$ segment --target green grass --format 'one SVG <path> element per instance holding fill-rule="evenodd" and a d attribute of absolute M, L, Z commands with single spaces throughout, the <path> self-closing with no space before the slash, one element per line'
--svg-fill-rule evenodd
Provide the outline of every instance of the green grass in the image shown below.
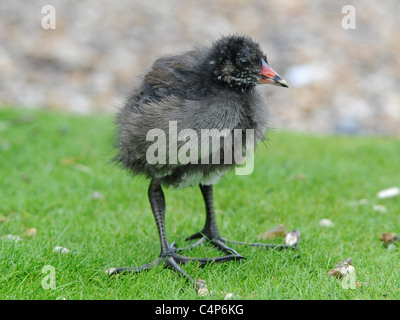
<path fill-rule="evenodd" d="M 241 264 L 232 262 L 201 267 L 193 263 L 182 266 L 192 277 L 206 279 L 213 296 L 200 297 L 179 276 L 167 269 L 157 267 L 138 275 L 127 274 L 109 278 L 104 272 L 107 267 L 134 266 L 150 262 L 158 256 L 160 250 L 158 237 L 147 197 L 147 181 L 133 177 L 109 161 L 115 153 L 112 146 L 114 132 L 113 117 L 108 115 L 80 116 L 58 113 L 0 109 L 0 245 L 0 299 L 223 299 L 226 293 L 233 292 L 238 299 L 400 299 L 400 249 L 387 250 L 379 239 L 382 232 L 400 232 L 400 197 L 378 201 L 376 194 L 379 190 L 400 184 L 400 140 L 392 138 L 368 137 L 322 136 L 272 131 L 267 146 L 261 145 L 256 155 L 254 173 L 248 176 L 226 175 L 214 189 L 215 204 L 220 231 L 223 237 L 243 241 L 256 241 L 259 234 L 279 224 L 301 231 L 302 237 L 298 251 L 269 251 L 247 247 L 233 246 L 248 259 Z M 198 187 L 184 190 L 165 189 L 167 206 L 166 225 L 169 240 L 184 246 L 184 238 L 200 229 L 204 222 L 204 206 Z M 355 289 L 344 289 L 340 280 L 327 276 L 327 272 L 338 262 L 351 256 L 356 269 L 356 281 L 363 284 Z M 45 290 L 41 285 L 46 275 L 41 269 L 47 265 L 54 266 L 57 288 Z M 221 255 L 208 245 L 189 253 L 194 256 Z M 321 228 L 318 222 L 324 218 L 330 218 L 335 224 L 333 228 Z M 52 252 L 55 246 L 67 247 L 71 252 L 65 255 Z M 386 205 L 387 213 L 372 210 L 372 204 Z M 27 228 L 37 228 L 37 237 L 24 236 Z M 21 236 L 18 242 L 2 238 L 8 234 Z M 100 192 L 105 199 L 91 199 L 94 191 Z M 356 204 L 361 199 L 368 199 L 368 205 Z M 282 238 L 270 240 L 275 243 L 283 242 Z"/>

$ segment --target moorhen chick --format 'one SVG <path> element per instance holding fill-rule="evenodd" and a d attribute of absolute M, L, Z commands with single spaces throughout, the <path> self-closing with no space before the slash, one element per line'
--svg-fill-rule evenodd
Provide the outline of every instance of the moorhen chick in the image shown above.
<path fill-rule="evenodd" d="M 139 272 L 160 264 L 167 266 L 185 277 L 194 284 L 193 279 L 178 265 L 193 261 L 203 264 L 244 259 L 239 253 L 227 245 L 228 240 L 221 238 L 216 223 L 213 205 L 213 186 L 225 172 L 243 162 L 237 161 L 236 153 L 247 154 L 252 151 L 257 142 L 265 139 L 268 126 L 268 110 L 267 105 L 258 85 L 263 83 L 287 87 L 287 83 L 270 67 L 260 45 L 247 36 L 232 35 L 220 38 L 209 47 L 196 48 L 183 54 L 162 57 L 156 60 L 140 85 L 129 97 L 116 117 L 118 130 L 117 147 L 119 151 L 116 160 L 136 175 L 141 174 L 150 180 L 148 195 L 152 211 L 156 222 L 161 244 L 161 256 L 153 262 L 139 267 L 126 267 L 114 269 L 112 274 L 124 272 Z M 167 240 L 164 221 L 165 217 L 165 202 L 162 186 L 181 188 L 199 184 L 205 203 L 206 211 L 206 225 L 198 232 L 186 239 L 189 240 L 201 238 L 194 245 L 184 248 L 178 248 Z M 210 243 L 227 255 L 208 258 L 196 258 L 184 256 L 178 253 L 197 246 L 205 242 Z M 271 247 L 275 245 L 257 244 L 248 244 Z M 290 246 L 279 245 L 278 248 L 286 248 Z M 203 132 L 208 133 L 204 139 Z M 232 160 L 232 152 L 236 156 Z"/>

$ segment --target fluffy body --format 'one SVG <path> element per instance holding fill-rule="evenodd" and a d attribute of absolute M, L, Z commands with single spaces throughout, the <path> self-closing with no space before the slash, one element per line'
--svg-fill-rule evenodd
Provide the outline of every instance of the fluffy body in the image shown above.
<path fill-rule="evenodd" d="M 203 155 L 199 149 L 198 155 L 209 157 L 209 164 L 179 163 L 149 164 L 146 158 L 146 152 L 154 142 L 145 140 L 149 130 L 156 128 L 165 132 L 167 147 L 170 139 L 178 140 L 176 136 L 169 136 L 169 121 L 176 121 L 178 134 L 182 129 L 193 129 L 200 138 L 202 129 L 233 130 L 242 129 L 242 147 L 245 152 L 246 129 L 254 129 L 254 144 L 266 138 L 269 112 L 265 99 L 256 85 L 258 80 L 256 75 L 261 69 L 260 59 L 265 57 L 258 44 L 246 37 L 224 37 L 208 48 L 199 48 L 182 54 L 162 57 L 155 61 L 151 69 L 144 78 L 141 84 L 129 97 L 117 116 L 118 134 L 117 145 L 119 153 L 116 159 L 134 174 L 141 174 L 150 179 L 155 179 L 164 186 L 182 187 L 201 184 L 206 185 L 215 184 L 225 172 L 237 165 L 233 159 L 232 164 L 224 164 L 224 148 L 234 149 L 233 138 L 228 146 L 224 144 L 225 140 L 221 138 L 219 152 L 220 164 L 212 163 L 213 154 Z M 178 148 L 184 143 L 178 142 Z"/>

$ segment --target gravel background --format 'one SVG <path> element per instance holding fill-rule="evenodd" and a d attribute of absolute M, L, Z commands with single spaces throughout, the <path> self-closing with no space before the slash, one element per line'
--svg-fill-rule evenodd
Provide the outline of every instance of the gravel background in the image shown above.
<path fill-rule="evenodd" d="M 84 1 L 72 0 L 57 1 L 23 0 L 10 1 L 0 0 L 0 105 L 33 108 L 62 109 L 80 113 L 101 112 L 114 112 L 153 60 L 161 55 L 190 49 L 192 45 L 208 43 L 221 35 L 236 33 L 251 35 L 265 47 L 271 66 L 288 81 L 290 89 L 267 86 L 263 87 L 271 107 L 271 126 L 277 129 L 327 133 L 400 135 L 400 1 L 394 0 L 301 1 L 297 0 L 220 0 L 216 1 L 160 0 L 133 1 L 129 0 L 88 0 Z M 56 30 L 42 28 L 42 7 L 49 4 L 56 8 Z M 356 11 L 356 29 L 342 29 L 343 5 L 353 5 Z"/>

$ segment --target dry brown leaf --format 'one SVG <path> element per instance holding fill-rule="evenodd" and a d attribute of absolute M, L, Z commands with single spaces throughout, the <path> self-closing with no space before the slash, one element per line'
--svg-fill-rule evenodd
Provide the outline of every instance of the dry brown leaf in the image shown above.
<path fill-rule="evenodd" d="M 337 267 L 328 271 L 328 276 L 333 276 L 339 278 L 343 278 L 347 275 L 352 273 L 356 270 L 355 269 L 354 267 L 350 265 L 346 265 L 346 266 Z"/>
<path fill-rule="evenodd" d="M 35 228 L 28 228 L 26 229 L 25 230 L 24 237 L 35 237 L 37 233 L 37 229 Z"/>
<path fill-rule="evenodd" d="M 60 162 L 61 162 L 61 165 L 66 166 L 72 165 L 76 163 L 76 157 L 68 157 L 66 158 L 62 158 Z"/>
<path fill-rule="evenodd" d="M 332 269 L 328 271 L 328 276 L 331 276 L 339 278 L 343 278 L 347 275 L 355 272 L 355 269 L 353 265 L 353 262 L 351 258 L 346 259 L 336 264 L 335 268 Z"/>
<path fill-rule="evenodd" d="M 399 239 L 398 235 L 395 233 L 391 233 L 383 232 L 381 236 L 381 241 L 385 243 L 385 244 L 398 241 Z"/>
<path fill-rule="evenodd" d="M 287 233 L 287 231 L 284 225 L 280 224 L 279 225 L 272 229 L 266 231 L 258 236 L 259 239 L 264 239 L 262 240 L 271 239 L 277 237 L 285 237 Z"/>
<path fill-rule="evenodd" d="M 301 173 L 297 173 L 299 174 L 295 174 L 288 178 L 288 180 L 300 180 L 308 178 L 307 174 Z"/>

